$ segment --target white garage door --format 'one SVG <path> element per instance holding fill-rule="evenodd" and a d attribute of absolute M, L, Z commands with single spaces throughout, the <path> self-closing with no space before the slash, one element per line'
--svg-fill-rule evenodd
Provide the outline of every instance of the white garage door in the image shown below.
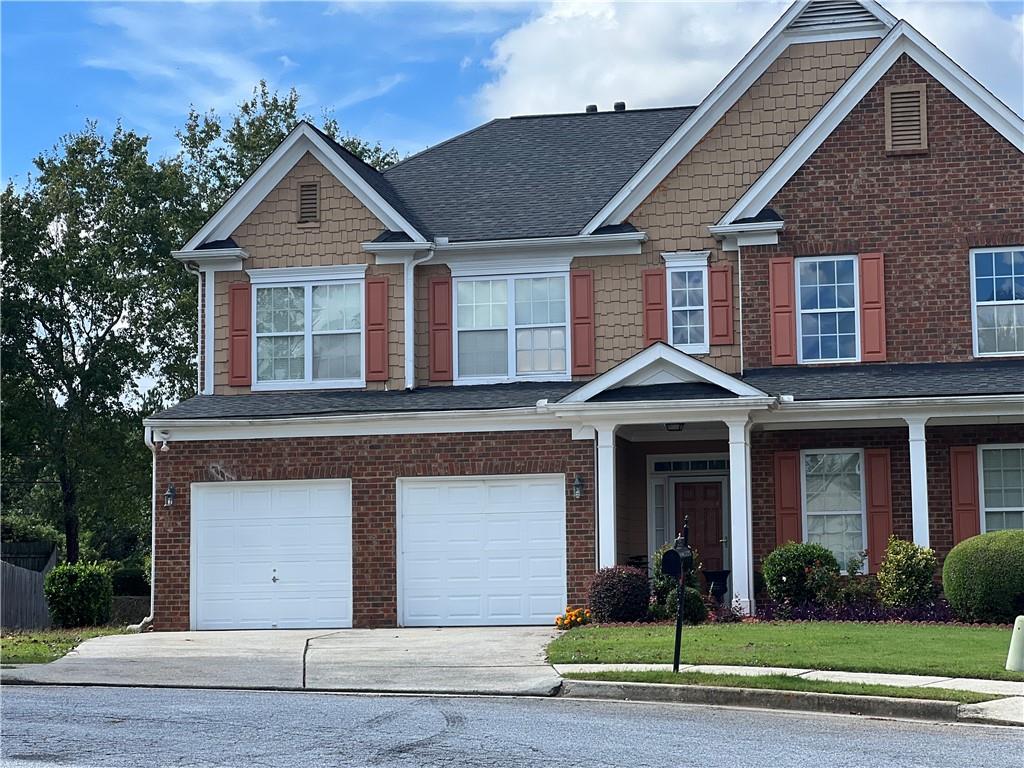
<path fill-rule="evenodd" d="M 328 481 L 232 482 L 192 485 L 191 544 L 191 616 L 194 629 L 351 627 L 352 619 L 352 576 L 351 485 L 349 480 Z"/>
<path fill-rule="evenodd" d="M 565 484 L 564 475 L 542 476 L 506 476 L 466 479 L 403 479 L 399 481 L 399 609 L 403 626 L 548 624 L 563 610 L 566 599 Z"/>

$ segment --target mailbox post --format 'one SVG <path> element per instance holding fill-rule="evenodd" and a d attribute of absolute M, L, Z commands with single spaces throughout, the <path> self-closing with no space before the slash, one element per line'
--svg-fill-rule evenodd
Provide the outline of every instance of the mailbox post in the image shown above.
<path fill-rule="evenodd" d="M 677 536 L 673 549 L 665 552 L 662 561 L 662 569 L 663 573 L 675 579 L 678 585 L 678 595 L 674 651 L 673 664 L 673 672 L 678 674 L 680 661 L 681 641 L 685 596 L 685 590 L 686 574 L 692 569 L 694 559 L 692 550 L 689 545 L 688 517 L 685 517 L 682 534 Z"/>

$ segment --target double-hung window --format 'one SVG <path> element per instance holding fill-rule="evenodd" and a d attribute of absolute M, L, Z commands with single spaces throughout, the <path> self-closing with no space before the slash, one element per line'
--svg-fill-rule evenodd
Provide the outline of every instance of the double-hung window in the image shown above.
<path fill-rule="evenodd" d="M 829 362 L 853 362 L 859 360 L 857 261 L 853 256 L 838 257 L 811 257 L 796 259 L 796 287 L 799 306 L 799 332 L 798 361 L 802 363 Z"/>
<path fill-rule="evenodd" d="M 979 356 L 998 355 L 1024 355 L 1024 246 L 1009 248 L 996 248 L 976 249 L 971 252 L 971 258 L 974 340 L 975 354 Z"/>
<path fill-rule="evenodd" d="M 831 550 L 842 568 L 853 558 L 858 557 L 866 548 L 866 515 L 862 452 L 857 449 L 824 449 L 803 451 L 801 455 L 805 541 L 817 543 Z"/>
<path fill-rule="evenodd" d="M 981 446 L 980 451 L 981 477 L 981 528 L 982 532 L 1024 528 L 1024 445 L 1005 446 Z"/>
<path fill-rule="evenodd" d="M 284 285 L 280 284 L 254 285 L 254 323 L 255 389 L 363 386 L 363 281 L 359 279 Z"/>
<path fill-rule="evenodd" d="M 559 275 L 457 278 L 455 282 L 456 380 L 462 382 L 501 381 L 526 378 L 568 378 L 567 276 Z"/>
<path fill-rule="evenodd" d="M 708 252 L 663 253 L 667 269 L 669 320 L 669 337 L 673 346 L 687 353 L 705 354 L 709 351 L 708 328 Z"/>

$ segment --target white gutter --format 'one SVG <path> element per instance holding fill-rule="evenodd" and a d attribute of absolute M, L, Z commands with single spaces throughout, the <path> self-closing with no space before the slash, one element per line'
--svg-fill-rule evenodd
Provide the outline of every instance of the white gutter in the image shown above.
<path fill-rule="evenodd" d="M 865 408 L 932 408 L 939 409 L 951 406 L 968 406 L 1019 405 L 1020 415 L 1024 417 L 1024 394 L 1010 394 L 1006 395 L 991 395 L 924 397 L 863 399 L 787 401 L 783 395 L 778 414 L 787 413 L 855 410 Z"/>
<path fill-rule="evenodd" d="M 595 235 L 581 235 L 455 242 L 446 242 L 444 238 L 438 238 L 433 243 L 397 242 L 363 242 L 360 247 L 367 252 L 387 254 L 401 254 L 407 252 L 428 250 L 437 253 L 457 253 L 469 251 L 511 251 L 535 249 L 539 247 L 557 249 L 564 248 L 568 249 L 619 244 L 641 243 L 647 240 L 647 232 L 626 232 Z"/>
<path fill-rule="evenodd" d="M 664 422 L 666 413 L 686 413 L 716 411 L 741 411 L 762 410 L 774 407 L 777 403 L 776 397 L 741 397 L 692 400 L 664 400 L 648 402 L 639 401 L 619 402 L 603 402 L 551 403 L 546 400 L 540 400 L 537 404 L 538 411 L 550 413 L 557 416 L 588 417 L 635 420 L 639 417 L 650 417 Z"/>
<path fill-rule="evenodd" d="M 150 595 L 150 608 L 147 616 L 142 619 L 138 624 L 129 625 L 128 630 L 132 632 L 143 632 L 151 626 L 154 620 L 155 604 L 155 570 L 156 558 L 155 554 L 156 532 L 156 470 L 157 450 L 152 439 L 152 428 L 147 426 L 144 430 L 144 441 L 152 454 L 151 510 Z"/>

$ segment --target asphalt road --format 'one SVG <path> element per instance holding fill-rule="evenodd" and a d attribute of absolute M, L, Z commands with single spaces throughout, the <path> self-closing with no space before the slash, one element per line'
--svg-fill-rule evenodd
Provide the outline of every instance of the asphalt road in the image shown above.
<path fill-rule="evenodd" d="M 122 688 L 73 688 L 5 686 L 0 694 L 0 764 L 7 766 L 497 766 L 729 766 L 805 767 L 944 766 L 1021 766 L 1024 762 L 1024 734 L 1017 729 L 870 720 L 851 717 L 804 715 L 747 710 L 556 699 L 391 697 L 317 694 Z"/>

